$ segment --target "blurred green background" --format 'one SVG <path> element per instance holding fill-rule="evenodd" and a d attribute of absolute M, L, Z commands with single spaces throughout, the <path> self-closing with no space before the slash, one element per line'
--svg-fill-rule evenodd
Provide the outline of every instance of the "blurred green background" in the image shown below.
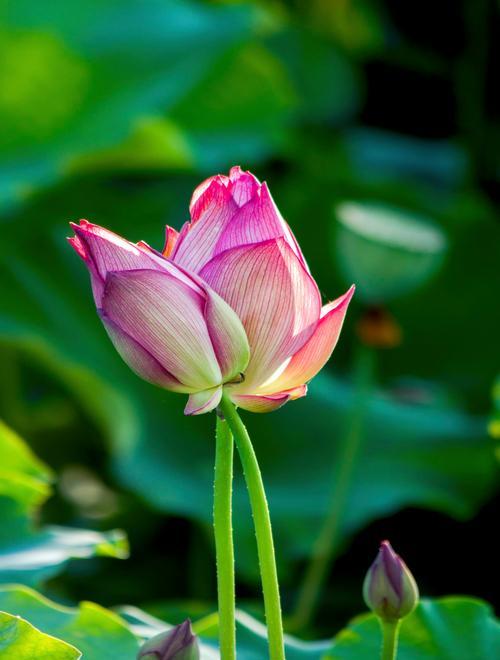
<path fill-rule="evenodd" d="M 129 602 L 174 622 L 215 609 L 215 577 L 211 522 L 211 501 L 214 452 L 213 416 L 184 419 L 182 397 L 155 389 L 134 376 L 115 353 L 96 315 L 84 267 L 66 244 L 68 221 L 82 217 L 161 248 L 165 223 L 178 228 L 187 218 L 190 193 L 203 178 L 237 164 L 267 180 L 276 201 L 297 236 L 326 301 L 339 296 L 353 280 L 359 287 L 334 357 L 305 398 L 267 416 L 245 415 L 265 475 L 274 525 L 285 613 L 292 619 L 319 535 L 327 535 L 326 574 L 313 611 L 295 628 L 303 635 L 330 635 L 363 608 L 360 584 L 382 538 L 388 537 L 413 570 L 423 594 L 466 593 L 495 601 L 491 571 L 499 555 L 492 538 L 495 524 L 496 444 L 500 435 L 500 391 L 493 386 L 498 371 L 500 234 L 494 203 L 500 141 L 492 66 L 498 56 L 497 4 L 490 0 L 402 3 L 395 0 L 326 0 L 202 2 L 178 0 L 79 0 L 0 2 L 0 416 L 55 473 L 25 461 L 35 494 L 25 498 L 25 480 L 4 488 L 0 468 L 0 579 L 35 584 L 60 601 L 93 600 L 106 605 Z M 239 597 L 258 615 L 260 600 L 255 544 L 245 490 L 237 468 L 234 503 Z M 97 530 L 98 538 L 60 538 L 52 525 Z M 128 535 L 131 557 L 125 561 L 110 559 L 127 552 L 119 527 Z M 32 563 L 16 559 L 15 549 L 33 550 Z M 38 560 L 42 548 L 52 555 L 48 567 Z M 332 509 L 331 499 L 340 492 L 343 506 Z M 95 554 L 85 562 L 66 558 Z"/>

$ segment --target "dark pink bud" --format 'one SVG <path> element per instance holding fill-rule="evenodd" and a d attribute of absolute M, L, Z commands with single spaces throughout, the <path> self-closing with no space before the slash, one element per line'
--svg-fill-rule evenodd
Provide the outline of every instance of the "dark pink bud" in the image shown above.
<path fill-rule="evenodd" d="M 418 602 L 419 594 L 417 585 L 411 573 L 404 562 L 393 550 L 389 541 L 382 541 L 378 555 L 368 571 L 364 582 L 363 593 L 366 604 L 377 616 L 387 621 L 393 621 L 404 617 L 411 613 Z"/>
<path fill-rule="evenodd" d="M 200 656 L 198 641 L 192 630 L 190 621 L 187 620 L 181 624 L 176 626 L 170 630 L 160 634 L 150 639 L 141 649 L 136 660 L 199 660 Z"/>

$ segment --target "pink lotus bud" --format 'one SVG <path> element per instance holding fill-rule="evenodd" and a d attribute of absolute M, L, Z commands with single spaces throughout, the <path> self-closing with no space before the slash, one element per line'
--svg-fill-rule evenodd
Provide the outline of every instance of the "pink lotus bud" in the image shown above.
<path fill-rule="evenodd" d="M 419 594 L 417 585 L 411 573 L 404 562 L 393 550 L 389 541 L 382 541 L 378 555 L 369 570 L 364 581 L 363 592 L 364 598 L 368 607 L 383 620 L 392 621 L 405 617 L 412 612 L 418 602 Z"/>
<path fill-rule="evenodd" d="M 137 657 L 137 660 L 199 660 L 200 656 L 200 652 L 197 639 L 192 630 L 190 620 L 186 621 L 170 630 L 160 634 L 154 637 L 144 644 Z"/>
<path fill-rule="evenodd" d="M 237 406 L 257 412 L 267 412 L 306 394 L 308 381 L 322 368 L 335 347 L 354 288 L 336 300 L 322 307 L 320 293 L 291 230 L 277 209 L 266 185 L 261 183 L 251 174 L 235 166 L 228 176 L 218 175 L 204 182 L 195 191 L 190 204 L 191 220 L 178 232 L 167 226 L 164 252 L 158 252 L 144 243 L 133 244 L 103 228 L 85 221 L 73 226 L 76 235 L 69 241 L 89 268 L 94 297 L 99 314 L 116 348 L 131 368 L 143 378 L 166 389 L 190 394 L 185 414 L 201 414 L 218 406 L 224 388 Z"/>

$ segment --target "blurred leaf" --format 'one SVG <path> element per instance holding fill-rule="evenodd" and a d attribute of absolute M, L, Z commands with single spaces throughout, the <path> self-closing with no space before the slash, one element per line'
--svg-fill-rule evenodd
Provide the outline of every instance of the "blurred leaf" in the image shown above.
<path fill-rule="evenodd" d="M 446 239 L 442 231 L 434 224 L 405 210 L 385 205 L 359 202 L 345 202 L 336 207 L 338 223 L 335 229 L 335 258 L 347 282 L 356 282 L 358 295 L 370 303 L 380 303 L 411 292 L 429 281 L 441 264 L 447 247 Z"/>
<path fill-rule="evenodd" d="M 84 656 L 97 660 L 133 659 L 136 655 L 141 642 L 172 627 L 133 606 L 118 607 L 119 615 L 92 603 L 84 602 L 77 608 L 62 607 L 25 587 L 9 586 L 0 588 L 0 609 L 10 613 L 6 615 L 0 614 L 0 649 L 6 658 L 28 660 L 25 644 L 32 643 L 32 638 L 39 636 L 38 643 L 49 643 L 45 635 L 52 635 L 78 647 Z M 500 647 L 500 628 L 489 607 L 480 601 L 462 597 L 450 597 L 438 600 L 424 600 L 402 624 L 398 658 L 402 660 L 432 659 L 469 660 L 497 657 Z M 381 638 L 378 620 L 371 614 L 358 617 L 332 641 L 306 642 L 287 636 L 285 643 L 287 660 L 349 660 L 362 660 L 376 658 L 380 650 Z M 237 610 L 237 631 L 238 657 L 242 660 L 259 660 L 267 654 L 266 630 L 263 625 L 244 612 Z M 213 660 L 217 659 L 217 615 L 213 614 L 193 624 L 195 631 L 200 637 L 202 660 Z M 37 654 L 37 658 L 79 658 L 78 654 L 45 656 Z M 12 625 L 23 634 L 20 641 L 12 635 Z M 49 649 L 55 653 L 64 648 L 62 644 Z M 49 642 L 59 644 L 56 639 Z M 25 655 L 14 655 L 14 651 Z"/>
<path fill-rule="evenodd" d="M 264 625 L 243 611 L 237 611 L 237 646 L 238 658 L 245 660 L 260 660 L 268 655 L 267 631 Z M 324 653 L 329 647 L 329 642 L 303 642 L 291 636 L 285 636 L 285 653 L 287 660 L 319 660 L 324 657 Z M 203 629 L 200 621 L 195 630 L 202 636 L 210 637 L 210 629 Z M 217 634 L 218 628 L 216 622 L 211 632 L 213 637 Z"/>
<path fill-rule="evenodd" d="M 483 602 L 469 598 L 459 597 L 450 597 L 437 600 L 423 600 L 415 611 L 402 622 L 397 660 L 483 660 L 500 657 L 500 623 L 494 618 L 491 608 Z M 375 616 L 371 614 L 359 617 L 335 637 L 331 651 L 325 656 L 325 660 L 372 660 L 380 655 L 381 643 L 380 624 Z"/>
<path fill-rule="evenodd" d="M 0 612 L 0 654 L 3 660 L 46 660 L 78 660 L 81 656 L 80 652 L 75 648 L 64 642 L 41 632 L 26 621 L 16 616 Z"/>
<path fill-rule="evenodd" d="M 338 124 L 352 117 L 360 103 L 360 85 L 359 74 L 351 61 L 330 43 L 318 36 L 296 28 L 281 32 L 270 39 L 270 47 L 285 65 L 298 93 L 298 112 L 302 120 L 307 124 L 326 121 L 330 124 Z"/>
<path fill-rule="evenodd" d="M 400 135 L 386 131 L 358 127 L 346 131 L 344 138 L 345 146 L 354 165 L 363 176 L 378 179 L 385 178 L 390 180 L 393 186 L 399 181 L 414 179 L 439 187 L 448 186 L 455 186 L 463 181 L 468 165 L 465 152 L 457 145 L 452 142 L 443 140 L 427 140 L 405 135 Z"/>
<path fill-rule="evenodd" d="M 86 558 L 95 556 L 126 557 L 128 553 L 127 539 L 122 531 L 98 532 L 87 530 L 48 526 L 38 530 L 34 530 L 32 518 L 35 511 L 50 495 L 49 478 L 52 474 L 31 452 L 22 440 L 4 424 L 0 422 L 0 453 L 2 460 L 0 471 L 0 516 L 2 523 L 0 530 L 0 582 L 16 581 L 35 584 L 60 572 L 71 558 Z"/>
<path fill-rule="evenodd" d="M 379 51 L 385 42 L 384 27 L 384 7 L 366 0 L 346 0 L 342 2 L 332 2 L 328 0 L 309 0 L 304 6 L 316 29 L 333 37 L 344 48 L 354 54 L 366 55 Z"/>
<path fill-rule="evenodd" d="M 0 474 L 9 474 L 17 472 L 22 472 L 23 474 L 43 483 L 47 483 L 52 477 L 51 473 L 48 467 L 43 464 L 17 434 L 0 420 L 0 443 L 2 459 L 2 463 L 0 469 Z"/>
<path fill-rule="evenodd" d="M 264 625 L 242 610 L 236 610 L 237 655 L 239 660 L 260 660 L 268 655 L 267 633 Z M 128 622 L 135 634 L 147 640 L 168 628 L 165 623 L 134 607 L 118 607 L 119 614 Z M 215 613 L 193 623 L 194 632 L 200 637 L 201 656 L 203 660 L 215 660 L 219 657 L 217 640 L 218 630 L 218 615 Z M 320 660 L 330 645 L 330 641 L 310 642 L 303 642 L 291 636 L 285 636 L 285 651 L 287 660 Z"/>
<path fill-rule="evenodd" d="M 488 431 L 491 437 L 496 441 L 500 440 L 500 376 L 497 376 L 492 388 L 493 409 L 488 426 Z M 500 458 L 500 447 L 497 447 L 496 452 L 498 457 Z"/>
<path fill-rule="evenodd" d="M 171 117 L 186 133 L 190 138 L 198 165 L 206 172 L 231 163 L 256 161 L 273 154 L 283 142 L 284 130 L 292 115 L 296 102 L 295 93 L 280 62 L 270 51 L 258 44 L 246 44 L 227 53 L 216 62 L 209 74 L 194 87 L 191 93 L 172 108 Z"/>
<path fill-rule="evenodd" d="M 8 534 L 0 536 L 0 582 L 20 582 L 32 585 L 36 585 L 61 572 L 70 559 L 83 559 L 100 556 L 124 559 L 128 556 L 128 544 L 124 533 L 119 530 L 103 532 L 54 526 L 47 526 L 36 532 L 31 531 L 28 527 L 21 529 L 16 516 L 17 512 L 11 510 L 0 503 L 1 518 L 7 526 Z"/>
<path fill-rule="evenodd" d="M 0 420 L 0 454 L 2 458 L 0 469 L 0 498 L 7 496 L 20 504 L 26 511 L 30 511 L 37 505 L 41 504 L 50 494 L 50 488 L 49 484 L 52 479 L 52 475 L 50 471 L 31 451 L 18 435 Z"/>
<path fill-rule="evenodd" d="M 61 607 L 28 588 L 15 586 L 0 587 L 0 609 L 27 620 L 34 626 L 45 633 L 64 640 L 76 646 L 85 658 L 93 660 L 135 659 L 139 646 L 138 640 L 119 616 L 93 603 L 83 601 L 78 608 Z M 64 660 L 66 656 L 54 656 L 50 658 Z M 78 658 L 78 655 L 68 655 L 68 658 Z M 26 660 L 32 660 L 34 656 L 26 656 Z"/>
<path fill-rule="evenodd" d="M 192 147 L 185 133 L 171 120 L 164 118 L 146 118 L 137 121 L 132 133 L 122 144 L 102 151 L 83 155 L 73 160 L 71 167 L 72 172 L 100 171 L 112 170 L 116 172 L 121 170 L 134 171 L 175 168 L 180 169 L 187 169 L 194 165 L 194 156 L 192 152 Z"/>
<path fill-rule="evenodd" d="M 62 639 L 76 646 L 84 656 L 96 660 L 134 659 L 140 646 L 140 639 L 148 639 L 172 627 L 134 607 L 118 607 L 119 615 L 93 603 L 83 602 L 76 608 L 62 607 L 25 587 L 7 586 L 0 588 L 0 609 L 25 619 L 45 633 Z M 238 657 L 242 660 L 259 660 L 267 654 L 267 639 L 265 627 L 246 613 L 237 611 L 237 622 Z M 195 631 L 200 637 L 202 660 L 215 660 L 219 657 L 217 641 L 217 614 L 193 624 Z M 330 642 L 305 643 L 289 636 L 286 641 L 286 655 L 289 660 L 311 659 L 320 660 L 325 650 L 329 648 Z M 28 659 L 28 655 L 22 657 Z"/>
<path fill-rule="evenodd" d="M 79 155 L 113 146 L 129 135 L 136 120 L 176 108 L 207 75 L 214 77 L 212 67 L 227 50 L 248 38 L 258 23 L 258 12 L 250 5 L 226 7 L 208 6 L 186 0 L 126 0 L 118 4 L 112 1 L 80 0 L 74 6 L 70 17 L 64 0 L 34 4 L 28 0 L 20 0 L 13 5 L 7 0 L 1 0 L 2 31 L 0 39 L 0 121 L 4 130 L 0 139 L 0 201 L 9 202 L 26 194 L 31 188 L 51 181 Z M 164 124 L 162 134 L 165 154 L 162 163 L 177 164 L 179 156 L 172 161 L 168 155 L 178 147 L 179 137 Z M 270 79 L 264 99 L 272 102 L 274 80 Z M 256 60 L 255 66 L 259 67 L 265 80 L 268 63 Z M 251 55 L 249 51 L 246 62 L 251 66 Z"/>

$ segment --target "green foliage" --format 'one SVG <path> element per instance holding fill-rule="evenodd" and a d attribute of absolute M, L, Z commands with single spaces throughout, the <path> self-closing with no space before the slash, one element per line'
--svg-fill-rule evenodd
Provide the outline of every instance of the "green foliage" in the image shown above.
<path fill-rule="evenodd" d="M 468 598 L 450 597 L 436 600 L 423 600 L 415 611 L 402 622 L 398 654 L 398 660 L 480 660 L 497 657 L 500 653 L 500 623 L 494 616 L 490 607 L 481 601 Z M 335 637 L 332 648 L 326 656 L 324 660 L 371 660 L 379 655 L 381 644 L 381 634 L 379 622 L 375 616 L 370 614 L 359 617 Z"/>
<path fill-rule="evenodd" d="M 97 556 L 124 558 L 128 553 L 127 542 L 123 532 L 116 530 L 108 532 L 97 532 L 88 530 L 49 526 L 36 529 L 32 519 L 37 509 L 51 494 L 50 483 L 52 476 L 48 468 L 36 458 L 24 442 L 4 424 L 0 422 L 0 454 L 2 458 L 2 466 L 0 470 L 0 515 L 2 522 L 0 530 L 0 582 L 21 582 L 36 584 L 60 572 L 70 559 Z"/>
<path fill-rule="evenodd" d="M 62 607 L 52 602 L 28 588 L 11 586 L 0 588 L 0 609 L 16 616 L 20 616 L 45 634 L 64 640 L 77 647 L 84 657 L 100 660 L 134 659 L 139 647 L 138 640 L 118 615 L 93 603 L 84 602 L 77 608 Z M 68 658 L 79 657 L 78 655 L 67 655 Z M 61 660 L 67 657 L 61 654 Z"/>
<path fill-rule="evenodd" d="M 31 511 L 36 506 L 42 503 L 50 494 L 50 483 L 52 475 L 49 469 L 40 461 L 36 457 L 25 443 L 8 427 L 0 419 L 0 450 L 2 457 L 2 463 L 0 469 L 0 495 L 2 499 L 6 497 L 12 498 L 21 508 L 27 512 Z"/>
<path fill-rule="evenodd" d="M 66 643 L 41 632 L 29 623 L 18 617 L 0 611 L 0 655 L 5 660 L 31 660 L 35 657 L 39 660 L 72 660 L 81 658 L 81 654 L 77 649 Z"/>
<path fill-rule="evenodd" d="M 168 625 L 136 608 L 129 607 L 119 608 L 120 616 L 93 603 L 81 603 L 78 608 L 62 607 L 25 587 L 0 587 L 0 611 L 10 614 L 0 613 L 0 650 L 5 658 L 28 660 L 34 648 L 38 649 L 36 657 L 63 660 L 80 657 L 74 646 L 86 657 L 96 660 L 110 660 L 119 657 L 124 660 L 134 660 L 143 638 L 147 639 L 167 629 Z M 418 607 L 402 624 L 398 658 L 402 660 L 480 660 L 497 657 L 500 650 L 500 624 L 493 616 L 490 607 L 480 601 L 468 598 L 450 597 L 436 600 L 423 600 Z M 286 641 L 286 657 L 290 660 L 371 660 L 377 657 L 382 642 L 378 619 L 372 614 L 358 617 L 331 642 L 325 641 L 303 643 L 290 636 Z M 239 611 L 237 617 L 238 657 L 244 660 L 259 660 L 267 653 L 265 627 L 247 614 Z M 203 660 L 216 659 L 217 614 L 194 623 L 195 633 L 200 636 Z"/>
<path fill-rule="evenodd" d="M 3 15 L 0 57 L 3 93 L 0 98 L 0 119 L 4 128 L 0 149 L 2 153 L 2 199 L 6 201 L 24 194 L 32 186 L 52 182 L 61 170 L 70 166 L 74 158 L 86 153 L 111 147 L 127 137 L 135 121 L 167 109 L 190 103 L 189 98 L 212 72 L 215 64 L 238 43 L 249 37 L 257 26 L 257 13 L 249 6 L 208 8 L 190 1 L 158 3 L 154 0 L 98 3 L 93 0 L 81 0 L 69 13 L 63 0 L 35 6 L 29 0 L 16 3 L 14 8 L 4 1 L 0 7 Z M 163 138 L 167 140 L 167 149 L 171 149 L 168 132 L 164 131 Z"/>
<path fill-rule="evenodd" d="M 140 645 L 139 638 L 147 639 L 167 629 L 168 625 L 135 608 L 119 608 L 121 616 L 92 603 L 81 603 L 78 608 L 64 608 L 50 601 L 31 590 L 23 587 L 0 588 L 0 609 L 22 617 L 44 633 L 65 640 L 74 645 L 87 657 L 97 660 L 111 660 L 119 657 L 124 660 L 134 660 Z M 237 612 L 238 658 L 245 660 L 256 660 L 268 653 L 265 627 L 246 613 Z M 217 616 L 214 615 L 195 623 L 195 632 L 201 637 L 202 660 L 214 660 L 217 656 Z M 320 660 L 329 646 L 328 642 L 303 643 L 291 637 L 286 642 L 286 652 L 288 660 Z"/>
<path fill-rule="evenodd" d="M 8 427 L 0 426 L 0 580 L 42 585 L 59 574 L 47 587 L 70 602 L 85 596 L 127 590 L 156 610 L 156 566 L 183 576 L 178 583 L 158 586 L 163 598 L 205 598 L 206 611 L 214 611 L 215 594 L 209 543 L 214 450 L 213 419 L 183 419 L 183 398 L 143 383 L 120 362 L 97 318 L 84 268 L 66 245 L 67 221 L 83 217 L 160 248 L 164 223 L 178 227 L 187 219 L 190 193 L 203 178 L 238 163 L 268 181 L 275 199 L 295 232 L 326 301 L 340 295 L 346 280 L 359 286 L 331 365 L 311 384 L 309 396 L 269 416 L 245 415 L 268 487 L 286 610 L 296 600 L 298 581 L 329 507 L 356 399 L 351 356 L 357 352 L 354 325 L 364 304 L 387 303 L 402 332 L 401 346 L 378 355 L 376 381 L 372 383 L 335 549 L 338 554 L 360 530 L 376 536 L 394 513 L 412 506 L 465 520 L 475 516 L 495 490 L 495 442 L 499 434 L 497 385 L 491 412 L 491 386 L 499 371 L 494 356 L 497 340 L 498 227 L 491 201 L 498 170 L 498 132 L 491 124 L 486 60 L 491 38 L 484 3 L 437 10 L 422 35 L 413 21 L 399 19 L 396 3 L 373 3 L 368 0 L 291 2 L 172 0 L 55 0 L 49 3 L 0 0 L 0 346 L 1 352 L 0 415 L 45 458 L 64 469 L 75 456 L 112 489 L 125 489 L 120 517 L 101 520 L 103 528 L 125 526 L 133 539 L 133 562 L 124 582 L 118 561 L 103 573 L 99 562 L 76 563 L 61 575 L 71 558 L 127 554 L 124 533 L 81 530 L 93 524 L 61 494 L 49 501 L 54 475 Z M 2 596 L 27 622 L 2 615 L 0 640 L 34 638 L 38 650 L 51 643 L 50 657 L 75 657 L 74 651 L 30 627 L 75 643 L 114 639 L 133 659 L 139 639 L 153 633 L 145 613 L 127 616 L 134 633 L 115 616 L 93 605 L 65 611 L 22 589 Z M 442 631 L 442 653 L 473 658 L 484 651 L 473 642 L 473 626 L 486 644 L 494 627 L 485 607 L 467 600 L 428 601 L 403 625 L 401 658 L 411 660 L 410 640 L 424 640 L 431 659 L 435 629 Z M 237 467 L 234 508 L 239 576 L 251 600 L 257 598 L 255 546 L 246 493 Z M 380 640 L 375 620 L 366 616 L 335 639 L 333 658 L 374 657 Z M 347 571 L 344 584 L 324 591 L 334 610 L 319 608 L 318 622 L 329 634 L 355 610 L 360 583 Z M 265 638 L 259 625 L 242 614 L 238 622 L 241 658 L 262 658 Z M 290 641 L 287 657 L 320 658 L 327 646 Z M 363 207 L 362 223 L 338 222 L 348 201 Z M 216 621 L 198 622 L 205 638 L 204 652 L 213 655 Z M 487 589 L 487 559 L 481 546 L 475 559 Z M 456 649 L 449 635 L 454 625 L 471 643 Z M 446 548 L 462 561 L 467 550 L 455 545 Z M 50 406 L 52 389 L 57 389 L 62 406 Z M 405 529 L 412 546 L 422 530 Z M 442 34 L 464 45 L 457 54 Z M 408 80 L 419 102 L 410 108 Z M 95 646 L 88 646 L 84 656 L 100 659 Z M 71 520 L 77 529 L 46 524 Z M 20 647 L 9 645 L 11 657 L 22 658 Z M 442 517 L 419 513 L 434 526 Z M 165 526 L 151 508 L 170 517 Z M 367 548 L 365 571 L 374 551 Z M 182 613 L 171 607 L 173 622 Z"/>

